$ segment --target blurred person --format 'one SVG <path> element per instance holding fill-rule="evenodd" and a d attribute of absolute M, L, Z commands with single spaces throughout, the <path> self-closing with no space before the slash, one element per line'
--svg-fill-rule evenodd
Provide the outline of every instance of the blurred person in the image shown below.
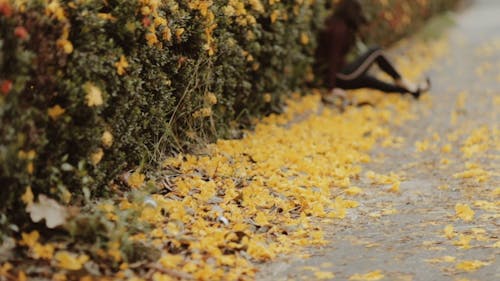
<path fill-rule="evenodd" d="M 363 12 L 362 6 L 358 0 L 342 0 L 337 5 L 332 15 L 328 17 L 325 23 L 325 28 L 319 35 L 317 54 L 318 62 L 324 65 L 319 71 L 323 74 L 326 85 L 329 90 L 329 94 L 322 97 L 323 102 L 328 103 L 333 103 L 332 98 L 339 97 L 345 100 L 345 90 L 364 88 L 369 88 L 378 90 L 388 93 L 410 94 L 417 100 L 422 93 L 430 89 L 430 80 L 427 78 L 425 82 L 420 85 L 415 85 L 404 79 L 394 66 L 387 58 L 382 49 L 378 47 L 371 48 L 357 58 L 350 62 L 346 61 L 348 55 L 356 44 L 356 40 L 360 27 L 368 22 L 366 17 Z M 392 83 L 385 82 L 369 74 L 368 71 L 375 63 L 381 70 L 389 75 L 393 79 Z"/>

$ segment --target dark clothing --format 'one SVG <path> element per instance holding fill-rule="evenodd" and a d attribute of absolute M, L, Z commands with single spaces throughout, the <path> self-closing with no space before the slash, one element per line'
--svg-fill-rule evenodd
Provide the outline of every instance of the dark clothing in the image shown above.
<path fill-rule="evenodd" d="M 319 62 L 319 64 L 323 64 L 323 69 L 320 70 L 325 76 L 327 87 L 332 89 L 336 87 L 336 74 L 342 70 L 346 63 L 346 57 L 354 45 L 355 43 L 355 35 L 356 31 L 348 26 L 343 19 L 332 17 L 326 23 L 326 28 L 321 33 L 319 37 L 319 43 L 317 53 L 318 60 L 324 60 Z"/>
<path fill-rule="evenodd" d="M 379 80 L 367 73 L 370 67 L 375 63 L 385 72 L 395 79 L 402 78 L 396 70 L 383 54 L 380 48 L 373 48 L 349 64 L 346 63 L 346 57 L 355 44 L 356 39 L 355 35 L 357 31 L 340 18 L 332 17 L 326 23 L 326 27 L 319 37 L 319 44 L 317 52 L 317 56 L 319 60 L 319 64 L 323 63 L 323 70 L 320 66 L 319 72 L 323 75 L 327 88 L 332 89 L 337 87 L 344 89 L 372 88 L 387 92 L 405 93 L 409 90 Z"/>
<path fill-rule="evenodd" d="M 388 74 L 395 80 L 401 78 L 400 74 L 395 69 L 385 56 L 380 48 L 376 47 L 371 49 L 352 62 L 344 66 L 340 72 L 336 74 L 336 86 L 343 89 L 348 89 L 371 88 L 386 92 L 403 93 L 407 93 L 408 90 L 399 86 L 382 81 L 366 73 L 373 64 L 377 64 L 381 70 Z"/>

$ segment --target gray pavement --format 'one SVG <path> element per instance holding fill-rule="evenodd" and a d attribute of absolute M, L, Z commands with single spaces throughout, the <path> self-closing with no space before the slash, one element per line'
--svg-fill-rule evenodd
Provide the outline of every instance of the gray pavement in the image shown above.
<path fill-rule="evenodd" d="M 371 185 L 364 176 L 354 184 L 365 189 L 365 194 L 355 198 L 362 205 L 351 211 L 346 219 L 325 226 L 330 243 L 322 247 L 308 248 L 303 251 L 311 257 L 302 258 L 295 255 L 279 257 L 276 262 L 260 265 L 257 280 L 317 280 L 311 269 L 332 272 L 336 277 L 325 280 L 348 280 L 352 275 L 380 270 L 385 277 L 376 280 L 453 281 L 464 280 L 491 281 L 500 280 L 499 242 L 500 232 L 500 198 L 493 191 L 500 186 L 499 172 L 500 162 L 499 116 L 500 96 L 500 0 L 478 0 L 470 7 L 456 16 L 456 25 L 449 32 L 450 45 L 448 55 L 436 61 L 430 73 L 434 86 L 429 98 L 414 103 L 412 109 L 420 118 L 399 126 L 393 125 L 392 134 L 406 138 L 405 144 L 400 148 L 378 148 L 373 151 L 373 162 L 365 165 L 364 170 L 372 170 L 383 175 L 393 171 L 404 175 L 399 196 L 386 192 L 383 187 Z M 463 146 L 467 138 L 483 127 L 485 134 L 477 133 L 477 138 L 484 136 L 490 147 L 468 157 L 464 156 Z M 454 174 L 464 171 L 467 162 L 477 165 L 488 172 L 490 177 L 485 183 L 472 179 L 455 178 Z M 455 216 L 456 203 L 466 203 L 476 212 L 474 220 L 466 223 Z M 456 268 L 460 262 L 473 260 L 484 262 L 484 266 L 470 272 Z M 437 147 L 421 153 L 415 152 L 415 141 L 429 140 L 430 145 Z M 448 225 L 454 226 L 455 236 L 451 239 L 444 237 L 444 227 Z M 457 242 L 460 236 L 470 239 L 470 249 L 463 249 Z M 428 260 L 450 255 L 456 259 L 452 262 L 432 262 Z M 444 155 L 439 148 L 448 143 L 452 145 L 452 151 Z M 491 203 L 490 208 L 484 208 L 479 205 L 480 200 Z M 444 166 L 442 158 L 446 159 L 451 163 Z M 395 214 L 383 211 L 397 209 Z"/>

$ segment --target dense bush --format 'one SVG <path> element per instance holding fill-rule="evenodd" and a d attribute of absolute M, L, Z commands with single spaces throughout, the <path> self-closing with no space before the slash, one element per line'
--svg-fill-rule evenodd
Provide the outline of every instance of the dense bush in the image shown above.
<path fill-rule="evenodd" d="M 284 97 L 313 80 L 312 64 L 315 46 L 315 36 L 331 7 L 331 1 L 323 0 L 282 1 L 278 0 L 200 0 L 178 1 L 142 0 L 14 1 L 0 0 L 0 203 L 0 212 L 23 217 L 23 212 L 13 212 L 24 207 L 19 199 L 29 185 L 35 194 L 46 194 L 67 204 L 78 204 L 82 193 L 89 192 L 95 196 L 105 196 L 109 191 L 108 184 L 120 171 L 154 166 L 164 155 L 186 149 L 190 144 L 203 143 L 219 137 L 231 137 L 235 130 L 249 125 L 254 117 L 280 110 Z M 416 27 L 426 18 L 453 5 L 456 0 L 422 1 L 371 0 L 364 2 L 373 21 L 364 36 L 371 42 L 387 43 L 395 40 Z"/>

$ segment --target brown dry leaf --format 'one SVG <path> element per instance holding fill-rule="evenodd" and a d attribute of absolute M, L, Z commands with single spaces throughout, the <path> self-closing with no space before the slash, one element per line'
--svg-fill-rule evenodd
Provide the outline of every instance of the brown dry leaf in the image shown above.
<path fill-rule="evenodd" d="M 45 219 L 47 228 L 54 228 L 63 224 L 66 223 L 67 213 L 68 215 L 67 209 L 61 205 L 56 201 L 42 194 L 38 195 L 38 202 L 29 205 L 26 210 L 30 215 L 31 219 L 35 222 L 38 222 Z"/>

